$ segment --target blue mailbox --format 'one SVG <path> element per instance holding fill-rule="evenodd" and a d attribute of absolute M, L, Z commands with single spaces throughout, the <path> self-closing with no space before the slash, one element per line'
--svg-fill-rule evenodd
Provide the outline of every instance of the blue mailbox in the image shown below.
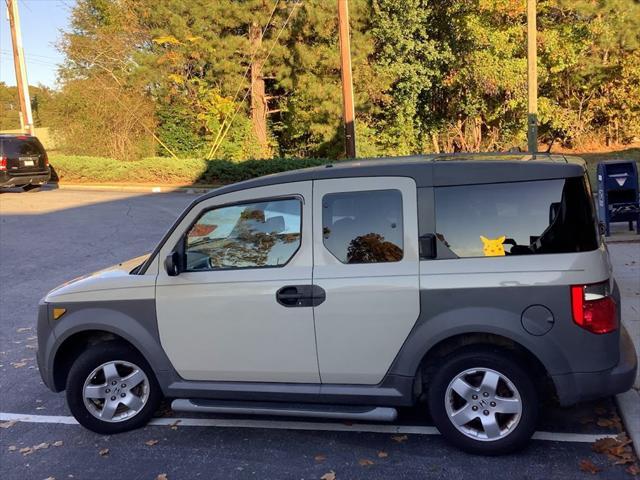
<path fill-rule="evenodd" d="M 640 234 L 640 208 L 637 164 L 633 161 L 608 161 L 598 163 L 597 168 L 598 190 L 598 210 L 600 222 L 604 222 L 606 236 L 610 236 L 610 222 L 629 222 L 629 230 L 633 230 L 633 222 L 636 221 L 636 231 Z"/>

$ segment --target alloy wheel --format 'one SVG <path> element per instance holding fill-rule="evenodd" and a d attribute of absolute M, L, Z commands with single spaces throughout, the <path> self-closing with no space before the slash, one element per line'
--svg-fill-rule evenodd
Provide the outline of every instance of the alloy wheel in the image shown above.
<path fill-rule="evenodd" d="M 515 430 L 522 415 L 522 400 L 520 394 L 514 384 L 503 374 L 488 368 L 472 368 L 464 371 L 455 376 L 448 386 L 445 393 L 445 408 L 450 421 L 458 431 L 475 440 L 484 441 L 495 441 L 505 437 Z"/>
<path fill-rule="evenodd" d="M 82 394 L 85 406 L 92 415 L 102 421 L 112 423 L 121 422 L 137 415 L 145 406 L 149 398 L 150 385 L 148 377 L 141 368 L 130 362 L 117 360 L 107 362 L 94 369 L 89 375 L 84 383 Z"/>

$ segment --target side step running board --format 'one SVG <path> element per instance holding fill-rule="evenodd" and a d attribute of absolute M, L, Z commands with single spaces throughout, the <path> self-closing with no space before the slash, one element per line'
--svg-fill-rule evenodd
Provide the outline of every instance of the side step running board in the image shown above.
<path fill-rule="evenodd" d="M 397 417 L 397 409 L 389 407 L 368 407 L 313 404 L 298 404 L 267 402 L 251 402 L 193 399 L 174 399 L 171 405 L 172 410 L 186 412 L 255 415 L 323 418 L 330 419 L 388 422 L 394 421 Z"/>

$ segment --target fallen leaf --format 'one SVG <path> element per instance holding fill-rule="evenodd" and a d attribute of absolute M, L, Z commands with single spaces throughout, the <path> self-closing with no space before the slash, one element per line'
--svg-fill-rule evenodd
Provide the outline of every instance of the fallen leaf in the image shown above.
<path fill-rule="evenodd" d="M 584 460 L 580 460 L 579 465 L 580 470 L 586 472 L 593 474 L 595 474 L 601 470 L 602 469 L 593 464 L 590 460 L 586 459 L 582 459 Z"/>
<path fill-rule="evenodd" d="M 636 464 L 632 464 L 634 465 L 631 465 L 625 469 L 626 472 L 634 476 L 636 476 L 640 475 L 640 467 Z"/>
<path fill-rule="evenodd" d="M 358 462 L 360 466 L 370 466 L 374 464 L 374 462 L 368 459 L 360 459 Z"/>
<path fill-rule="evenodd" d="M 153 439 L 152 439 L 145 442 L 145 445 L 149 446 L 153 446 L 159 443 L 159 440 Z"/>
<path fill-rule="evenodd" d="M 408 440 L 408 439 L 407 435 L 402 435 L 398 436 L 392 436 L 391 438 L 398 443 L 402 443 Z"/>
<path fill-rule="evenodd" d="M 11 362 L 11 365 L 15 368 L 21 368 L 27 365 L 27 363 L 25 362 Z"/>
<path fill-rule="evenodd" d="M 166 473 L 161 473 L 163 474 L 159 474 L 156 478 L 156 480 L 167 480 L 167 478 L 168 478 Z"/>
<path fill-rule="evenodd" d="M 178 425 L 181 421 L 182 420 L 177 420 L 171 424 L 170 427 L 172 430 L 176 430 L 178 429 Z"/>
<path fill-rule="evenodd" d="M 597 425 L 599 426 L 609 428 L 609 427 L 613 427 L 615 424 L 612 420 L 604 418 L 600 418 L 599 420 L 598 418 Z"/>
<path fill-rule="evenodd" d="M 48 443 L 42 442 L 44 443 L 41 443 L 32 447 L 34 451 L 50 448 L 49 447 L 50 444 Z"/>
<path fill-rule="evenodd" d="M 592 450 L 597 453 L 606 453 L 609 449 L 614 447 L 618 445 L 618 441 L 614 438 L 609 437 L 601 438 L 597 440 L 592 446 Z"/>
<path fill-rule="evenodd" d="M 17 329 L 17 333 L 22 333 L 30 331 L 33 328 L 29 327 L 22 327 Z"/>
<path fill-rule="evenodd" d="M 607 413 L 608 411 L 606 408 L 602 407 L 596 407 L 594 410 L 594 412 L 598 415 L 603 415 Z"/>
<path fill-rule="evenodd" d="M 635 462 L 635 458 L 631 453 L 621 456 L 617 459 L 615 458 L 611 460 L 614 460 L 614 465 L 619 465 L 632 464 Z"/>
<path fill-rule="evenodd" d="M 104 448 L 104 449 L 99 450 L 99 452 L 98 452 L 100 456 L 105 456 L 109 454 L 109 450 L 108 448 Z"/>
<path fill-rule="evenodd" d="M 61 440 L 53 442 L 52 446 L 57 447 L 63 446 L 63 442 L 64 441 Z"/>
<path fill-rule="evenodd" d="M 33 453 L 33 451 L 31 447 L 24 447 L 19 450 L 19 453 L 22 453 L 24 457 L 25 456 L 26 456 L 32 453 Z"/>
<path fill-rule="evenodd" d="M 8 450 L 12 452 L 17 450 L 17 447 L 14 445 L 12 445 L 8 447 Z"/>
<path fill-rule="evenodd" d="M 384 451 L 379 451 L 377 454 L 378 458 L 386 458 L 388 457 L 388 453 Z"/>
<path fill-rule="evenodd" d="M 46 480 L 57 480 L 54 478 L 56 477 L 50 476 L 45 479 Z"/>
<path fill-rule="evenodd" d="M 320 477 L 320 480 L 336 480 L 336 475 L 334 471 L 332 470 Z"/>
<path fill-rule="evenodd" d="M 322 461 L 326 460 L 326 456 L 321 454 L 314 456 L 314 460 L 317 462 L 324 462 Z"/>
<path fill-rule="evenodd" d="M 17 421 L 6 421 L 8 422 L 4 422 L 0 423 L 0 428 L 6 429 L 11 427 L 17 423 Z"/>

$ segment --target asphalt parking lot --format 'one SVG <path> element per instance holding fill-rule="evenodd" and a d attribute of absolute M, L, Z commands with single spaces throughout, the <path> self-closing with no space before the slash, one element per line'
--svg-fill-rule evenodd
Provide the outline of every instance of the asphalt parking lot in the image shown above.
<path fill-rule="evenodd" d="M 428 415 L 421 409 L 405 410 L 395 424 L 352 424 L 228 416 L 189 416 L 164 410 L 150 427 L 110 437 L 93 434 L 74 423 L 65 405 L 64 394 L 53 394 L 41 382 L 35 362 L 35 319 L 37 302 L 48 290 L 68 280 L 151 250 L 178 214 L 196 196 L 182 193 L 151 194 L 62 190 L 47 190 L 29 193 L 0 193 L 0 427 L 0 477 L 4 479 L 100 479 L 104 478 L 153 479 L 164 473 L 167 479 L 215 478 L 332 479 L 340 479 L 487 478 L 563 478 L 634 478 L 626 471 L 630 464 L 614 464 L 617 459 L 593 450 L 595 439 L 624 433 L 612 398 L 564 409 L 546 405 L 536 438 L 525 451 L 514 455 L 496 458 L 469 456 L 449 447 L 430 425 Z M 632 290 L 639 265 L 632 263 L 640 250 L 638 243 L 622 243 L 610 246 L 615 269 L 626 280 L 622 288 Z"/>

